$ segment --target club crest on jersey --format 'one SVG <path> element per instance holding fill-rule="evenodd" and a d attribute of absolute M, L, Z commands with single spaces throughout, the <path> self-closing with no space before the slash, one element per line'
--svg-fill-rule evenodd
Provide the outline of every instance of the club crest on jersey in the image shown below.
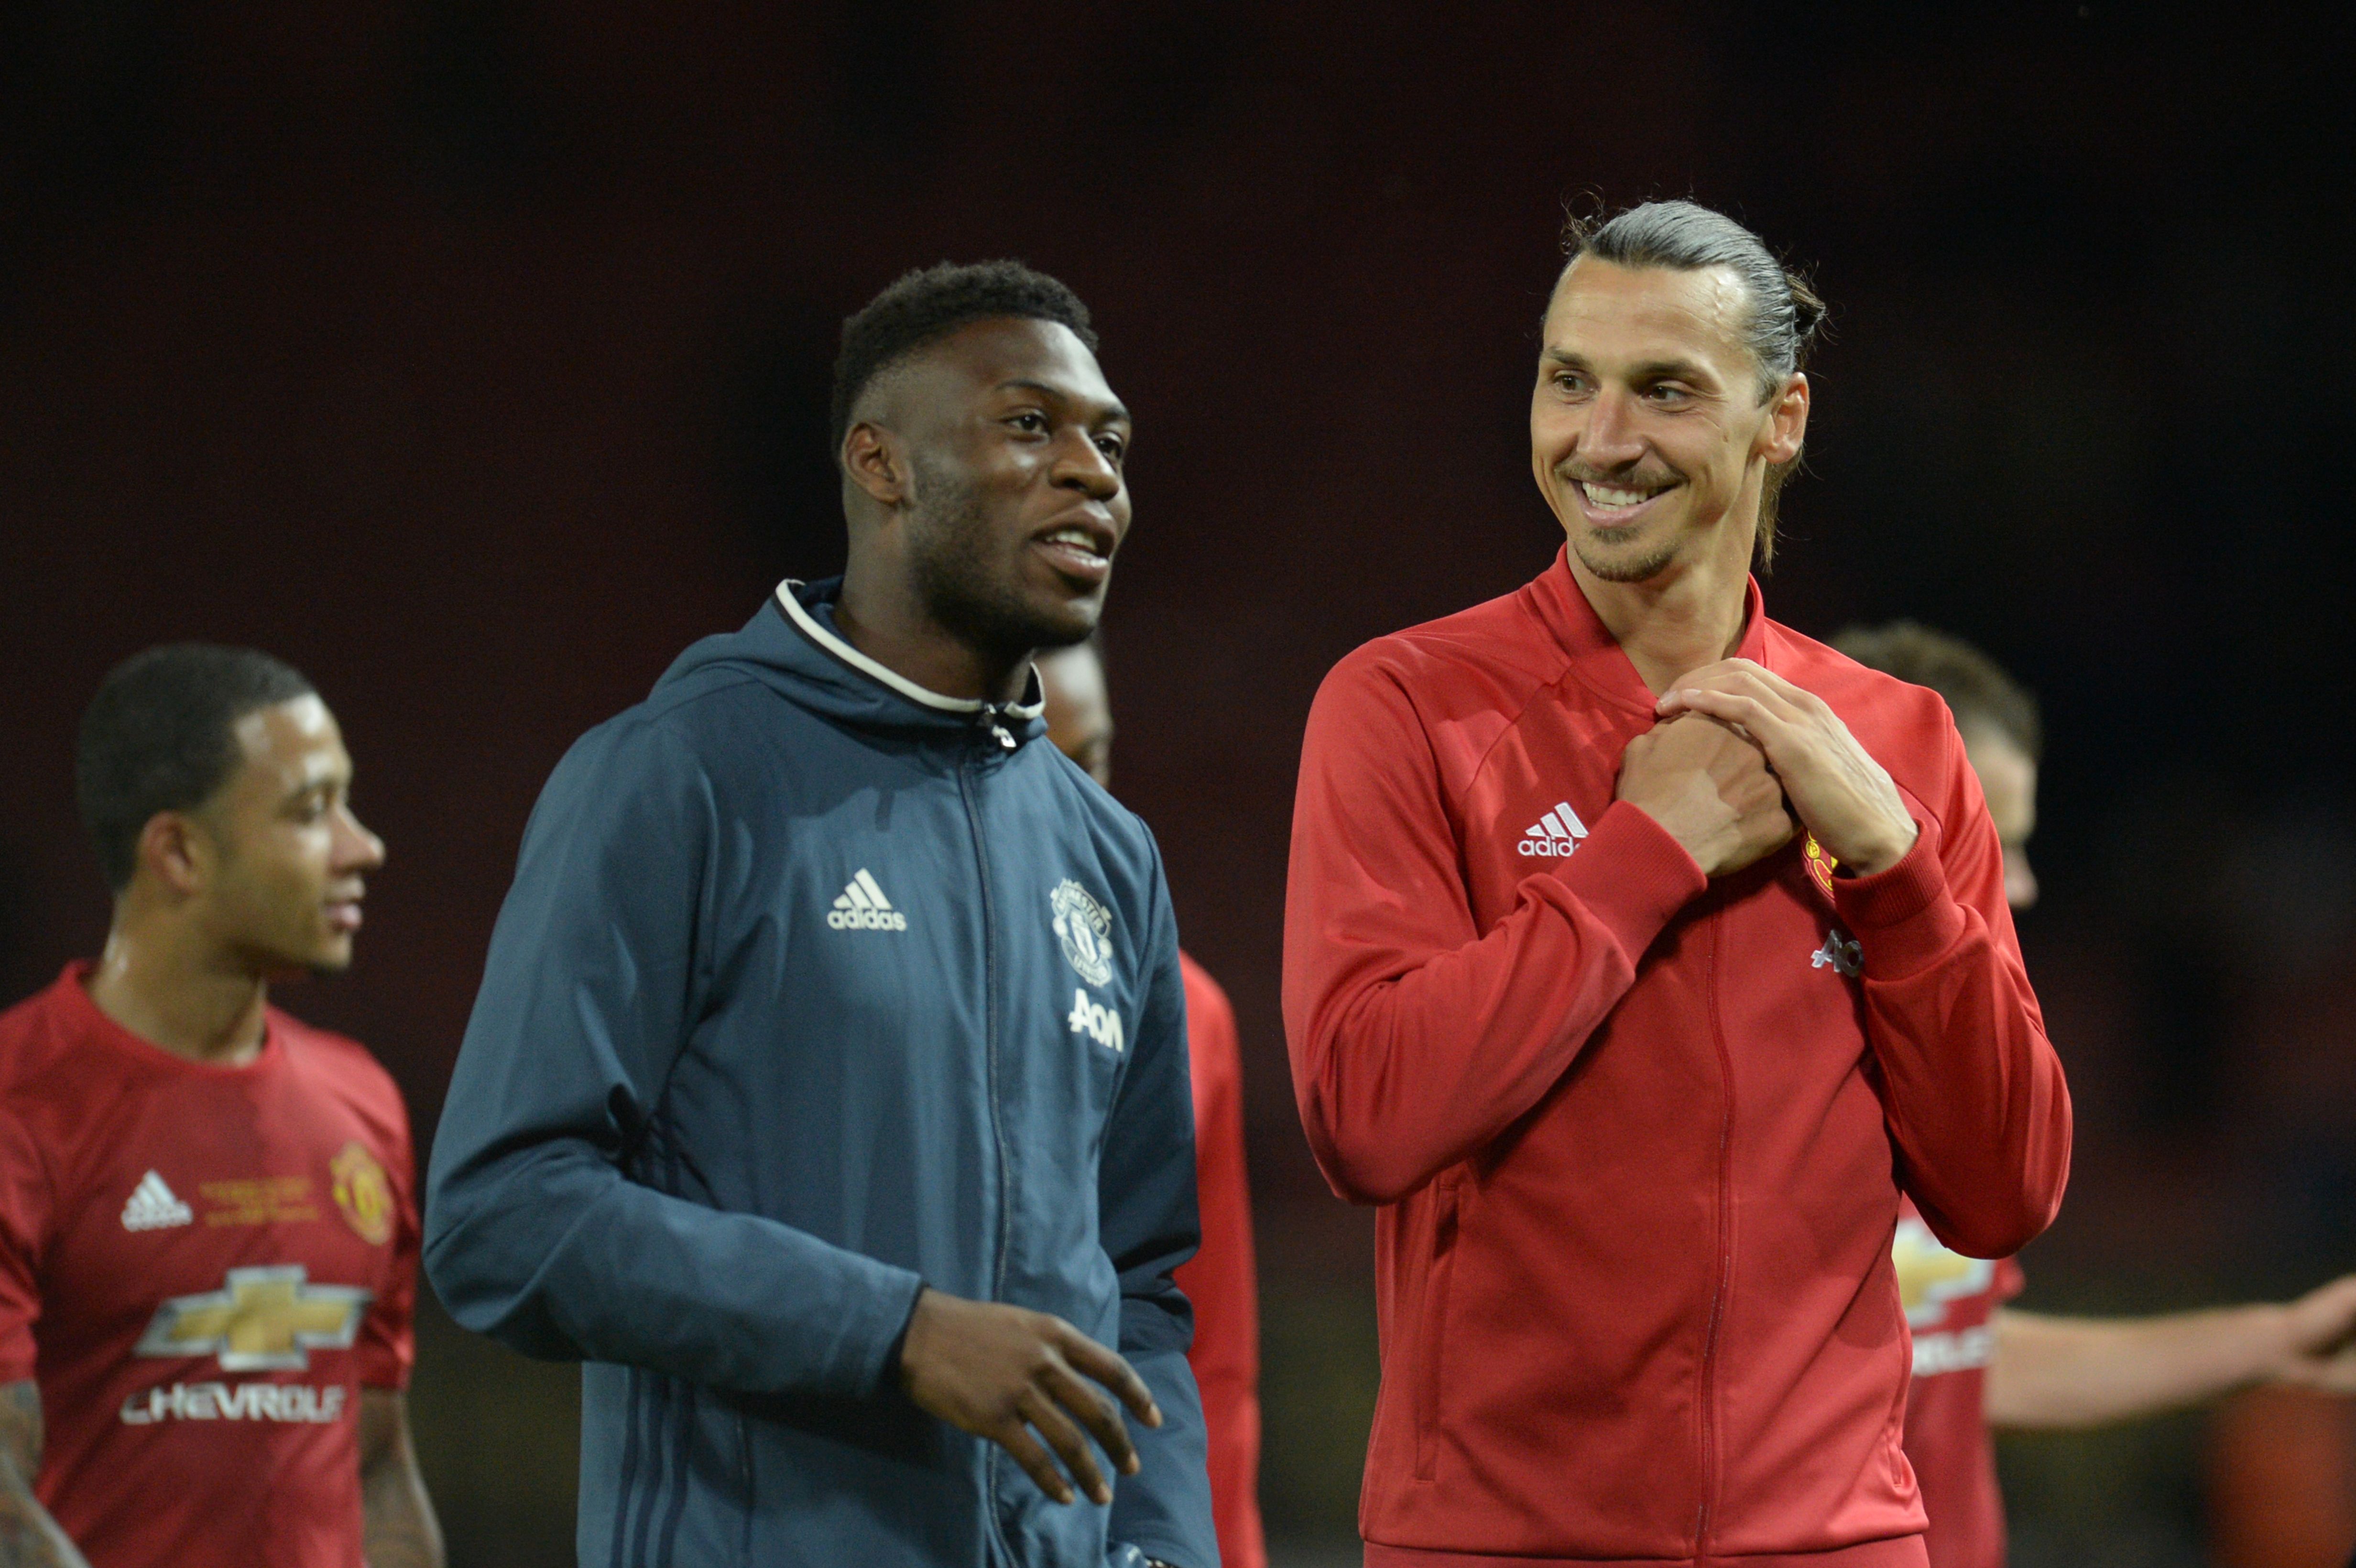
<path fill-rule="evenodd" d="M 179 1358 L 213 1355 L 226 1371 L 306 1370 L 310 1350 L 351 1348 L 372 1292 L 356 1287 L 308 1284 L 304 1265 L 230 1268 L 220 1291 L 166 1298 L 134 1349 L 141 1356 Z"/>
<path fill-rule="evenodd" d="M 1112 973 L 1109 937 L 1112 922 L 1111 912 L 1077 881 L 1066 878 L 1050 892 L 1051 923 L 1068 962 L 1087 984 L 1102 988 L 1109 984 Z"/>
<path fill-rule="evenodd" d="M 1833 877 L 1838 864 L 1837 859 L 1823 848 L 1810 833 L 1805 837 L 1803 852 L 1804 866 L 1811 879 L 1828 900 L 1833 896 Z"/>
<path fill-rule="evenodd" d="M 394 1200 L 385 1168 L 357 1141 L 347 1144 L 329 1164 L 333 1199 L 346 1221 L 362 1240 L 373 1245 L 382 1245 L 391 1238 L 393 1225 Z"/>

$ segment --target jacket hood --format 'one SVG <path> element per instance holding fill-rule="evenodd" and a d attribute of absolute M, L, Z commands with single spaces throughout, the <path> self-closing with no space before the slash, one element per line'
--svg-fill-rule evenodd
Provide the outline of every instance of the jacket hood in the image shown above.
<path fill-rule="evenodd" d="M 1023 700 L 999 704 L 940 695 L 905 678 L 857 650 L 837 631 L 832 614 L 842 581 L 840 576 L 813 583 L 787 580 L 741 631 L 703 638 L 684 650 L 656 685 L 656 692 L 712 670 L 747 674 L 806 709 L 845 726 L 944 739 L 980 728 L 1000 731 L 1009 749 L 1045 734 L 1043 688 L 1035 668 L 1028 672 Z"/>

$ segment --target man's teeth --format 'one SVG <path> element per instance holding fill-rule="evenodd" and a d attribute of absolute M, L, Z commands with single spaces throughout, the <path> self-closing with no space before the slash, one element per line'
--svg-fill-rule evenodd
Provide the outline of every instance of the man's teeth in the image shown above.
<path fill-rule="evenodd" d="M 1581 487 L 1591 504 L 1601 507 L 1619 508 L 1633 507 L 1649 499 L 1655 492 L 1619 489 L 1581 482 Z"/>
<path fill-rule="evenodd" d="M 1093 536 L 1082 528 L 1065 528 L 1053 531 L 1044 537 L 1044 543 L 1069 545 L 1093 556 L 1099 553 Z"/>

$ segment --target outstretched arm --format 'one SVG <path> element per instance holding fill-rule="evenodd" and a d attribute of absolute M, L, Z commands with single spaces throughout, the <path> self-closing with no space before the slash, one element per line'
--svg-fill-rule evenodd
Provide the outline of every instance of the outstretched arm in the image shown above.
<path fill-rule="evenodd" d="M 2289 1303 L 2249 1305 L 2140 1318 L 2069 1318 L 2000 1308 L 1995 1316 L 1996 1345 L 1986 1384 L 1986 1410 L 1991 1425 L 2017 1428 L 2078 1428 L 2152 1415 L 2262 1381 L 2286 1382 L 2341 1394 L 2356 1394 L 2356 1276 L 2348 1275 Z"/>
<path fill-rule="evenodd" d="M 417 1465 L 408 1423 L 404 1394 L 395 1390 L 363 1388 L 360 1393 L 359 1440 L 361 1491 L 364 1521 L 363 1555 L 369 1568 L 443 1568 L 444 1554 L 441 1531 Z"/>
<path fill-rule="evenodd" d="M 0 1568 L 89 1568 L 84 1558 L 32 1493 L 32 1483 L 38 1471 L 44 1439 L 43 1415 L 37 1384 L 28 1380 L 0 1387 Z"/>

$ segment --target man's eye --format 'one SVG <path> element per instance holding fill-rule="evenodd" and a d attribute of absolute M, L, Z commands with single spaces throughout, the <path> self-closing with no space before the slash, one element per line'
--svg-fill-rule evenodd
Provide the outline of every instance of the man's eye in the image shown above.
<path fill-rule="evenodd" d="M 1110 461 L 1119 462 L 1125 453 L 1125 444 L 1119 437 L 1106 436 L 1098 438 L 1097 446 Z"/>
<path fill-rule="evenodd" d="M 1010 422 L 1026 433 L 1043 433 L 1048 427 L 1045 416 L 1034 411 L 1026 411 L 1013 415 Z"/>
<path fill-rule="evenodd" d="M 1680 386 L 1663 384 L 1648 389 L 1647 397 L 1657 402 L 1676 402 L 1684 400 L 1688 395 L 1687 390 Z"/>

